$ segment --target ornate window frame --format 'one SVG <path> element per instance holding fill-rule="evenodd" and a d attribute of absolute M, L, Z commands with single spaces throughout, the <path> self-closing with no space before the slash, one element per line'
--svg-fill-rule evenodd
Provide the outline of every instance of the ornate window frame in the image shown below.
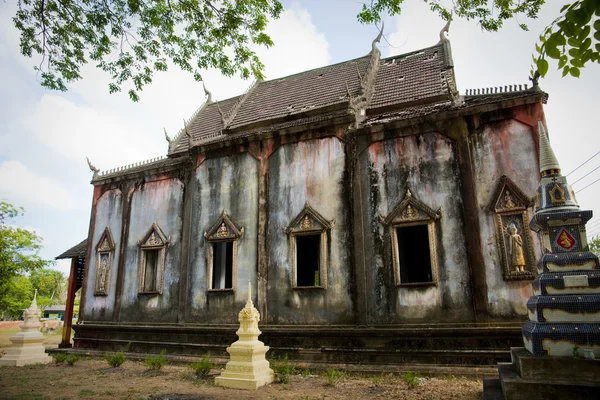
<path fill-rule="evenodd" d="M 96 246 L 96 274 L 94 284 L 94 296 L 108 296 L 108 285 L 115 246 L 115 242 L 108 226 L 106 227 L 99 240 Z"/>
<path fill-rule="evenodd" d="M 224 209 L 222 213 L 216 221 L 211 227 L 208 232 L 204 232 L 204 237 L 207 243 L 206 250 L 206 262 L 207 290 L 210 292 L 234 292 L 236 287 L 237 269 L 237 250 L 238 242 L 244 233 L 244 228 L 240 227 L 231 220 Z M 232 242 L 232 267 L 231 288 L 212 288 L 214 255 L 213 248 L 213 243 L 220 242 Z"/>
<path fill-rule="evenodd" d="M 312 208 L 307 202 L 303 209 L 292 221 L 284 231 L 288 236 L 289 242 L 289 257 L 291 268 L 291 287 L 294 289 L 327 289 L 327 272 L 328 268 L 327 257 L 327 241 L 329 233 L 335 223 L 335 219 L 330 221 L 326 219 Z M 296 236 L 314 235 L 320 233 L 320 254 L 319 277 L 320 286 L 297 286 L 297 279 Z"/>
<path fill-rule="evenodd" d="M 138 295 L 153 294 L 162 294 L 163 290 L 164 270 L 165 266 L 166 250 L 167 247 L 170 242 L 170 237 L 166 236 L 155 221 L 145 236 L 138 243 L 140 249 L 139 266 Z M 158 254 L 156 270 L 156 290 L 149 291 L 145 290 L 146 270 L 146 252 L 158 250 Z"/>
<path fill-rule="evenodd" d="M 424 203 L 414 197 L 408 188 L 405 197 L 392 211 L 386 218 L 380 216 L 380 221 L 382 225 L 388 229 L 392 258 L 392 263 L 395 286 L 400 287 L 429 286 L 436 286 L 438 281 L 438 269 L 436 235 L 436 221 L 440 219 L 442 215 L 442 210 L 441 208 L 436 212 Z M 401 275 L 400 256 L 398 246 L 397 228 L 413 226 L 419 225 L 427 225 L 432 279 L 428 282 L 401 282 Z"/>
<path fill-rule="evenodd" d="M 521 191 L 517 185 L 504 174 L 500 179 L 487 210 L 494 212 L 494 219 L 496 231 L 496 239 L 499 256 L 503 271 L 503 277 L 505 281 L 529 279 L 534 279 L 535 259 L 531 234 L 528 222 L 530 220 L 528 210 L 532 205 L 531 200 Z M 509 254 L 509 246 L 508 242 L 509 238 L 508 228 L 511 224 L 515 225 L 522 240 L 522 247 L 525 258 L 526 264 L 523 272 L 514 271 L 511 267 L 511 254 Z"/>

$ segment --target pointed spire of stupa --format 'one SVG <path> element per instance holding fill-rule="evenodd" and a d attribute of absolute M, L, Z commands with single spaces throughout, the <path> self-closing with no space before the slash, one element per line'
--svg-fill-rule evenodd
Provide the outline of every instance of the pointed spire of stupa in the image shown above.
<path fill-rule="evenodd" d="M 31 304 L 29 308 L 33 310 L 34 309 L 38 309 L 37 302 L 37 289 L 35 289 L 34 293 L 34 297 Z"/>
<path fill-rule="evenodd" d="M 551 146 L 546 132 L 541 120 L 538 120 L 539 141 L 540 151 L 540 171 L 543 176 L 554 174 L 560 174 L 560 167 L 559 163 Z"/>

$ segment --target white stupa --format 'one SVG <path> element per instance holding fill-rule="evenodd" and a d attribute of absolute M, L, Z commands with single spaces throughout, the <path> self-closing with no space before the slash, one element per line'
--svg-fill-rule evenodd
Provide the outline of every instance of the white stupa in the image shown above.
<path fill-rule="evenodd" d="M 36 291 L 32 302 L 29 308 L 24 311 L 24 322 L 20 326 L 21 331 L 9 338 L 13 345 L 12 347 L 8 348 L 6 354 L 0 358 L 0 366 L 21 366 L 39 363 L 50 363 L 53 359 L 45 353 L 45 349 L 43 345 L 44 337 L 39 330 L 41 326 L 39 318 L 42 315 L 36 303 L 37 291 Z"/>
<path fill-rule="evenodd" d="M 219 377 L 215 377 L 215 384 L 219 386 L 242 389 L 256 390 L 259 387 L 273 382 L 274 378 L 274 373 L 265 357 L 269 347 L 257 339 L 261 332 L 258 328 L 258 323 L 260 319 L 260 315 L 257 309 L 255 308 L 251 299 L 251 290 L 249 283 L 248 299 L 244 308 L 240 311 L 239 316 L 240 327 L 236 333 L 240 339 L 226 349 L 230 356 L 230 361 L 226 364 L 226 368 Z"/>

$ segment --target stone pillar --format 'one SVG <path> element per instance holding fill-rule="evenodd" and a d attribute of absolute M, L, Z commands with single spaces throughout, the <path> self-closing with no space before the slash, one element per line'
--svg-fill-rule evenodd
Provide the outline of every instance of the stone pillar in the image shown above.
<path fill-rule="evenodd" d="M 41 363 L 46 364 L 52 361 L 51 357 L 46 354 L 43 344 L 44 336 L 39 330 L 41 326 L 39 319 L 41 314 L 36 301 L 36 293 L 30 307 L 24 311 L 24 322 L 20 327 L 21 331 L 9 338 L 13 345 L 12 347 L 8 348 L 6 353 L 0 360 L 0 366 L 22 366 L 32 364 Z"/>
<path fill-rule="evenodd" d="M 236 333 L 240 339 L 226 349 L 230 356 L 230 360 L 226 365 L 226 369 L 222 372 L 221 376 L 215 378 L 215 384 L 219 386 L 242 389 L 256 389 L 259 387 L 273 382 L 274 378 L 274 373 L 264 355 L 270 348 L 257 339 L 261 332 L 258 328 L 258 323 L 260 319 L 260 315 L 257 309 L 255 308 L 251 299 L 251 287 L 249 282 L 248 299 L 244 308 L 240 311 L 239 316 L 240 327 Z"/>

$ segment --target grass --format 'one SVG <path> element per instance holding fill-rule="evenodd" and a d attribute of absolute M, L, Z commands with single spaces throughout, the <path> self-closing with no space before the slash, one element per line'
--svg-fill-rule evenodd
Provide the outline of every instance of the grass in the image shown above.
<path fill-rule="evenodd" d="M 283 384 L 288 384 L 290 380 L 290 375 L 297 373 L 297 370 L 293 366 L 289 364 L 287 352 L 283 357 L 271 358 L 270 365 L 274 372 L 275 376 L 276 382 Z"/>
<path fill-rule="evenodd" d="M 126 358 L 124 352 L 120 351 L 119 352 L 111 353 L 106 354 L 105 358 L 109 366 L 113 367 L 114 368 L 121 366 L 126 360 Z"/>
<path fill-rule="evenodd" d="M 343 371 L 330 368 L 326 368 L 324 375 L 329 386 L 335 386 L 339 381 L 345 377 L 345 372 Z"/>
<path fill-rule="evenodd" d="M 213 363 L 208 357 L 204 356 L 205 357 L 202 357 L 201 361 L 194 363 L 190 364 L 190 368 L 192 368 L 198 377 L 199 376 L 207 376 L 211 371 L 214 367 Z"/>
<path fill-rule="evenodd" d="M 168 364 L 169 362 L 166 357 L 166 351 L 164 348 L 160 353 L 159 355 L 146 357 L 144 363 L 149 369 L 154 370 L 159 370 L 164 366 Z"/>
<path fill-rule="evenodd" d="M 411 390 L 412 389 L 416 388 L 419 384 L 419 378 L 418 380 L 419 375 L 418 372 L 406 371 L 402 376 L 402 378 Z"/>
<path fill-rule="evenodd" d="M 79 396 L 82 397 L 94 396 L 98 393 L 93 390 L 89 389 L 83 389 L 79 392 Z"/>

